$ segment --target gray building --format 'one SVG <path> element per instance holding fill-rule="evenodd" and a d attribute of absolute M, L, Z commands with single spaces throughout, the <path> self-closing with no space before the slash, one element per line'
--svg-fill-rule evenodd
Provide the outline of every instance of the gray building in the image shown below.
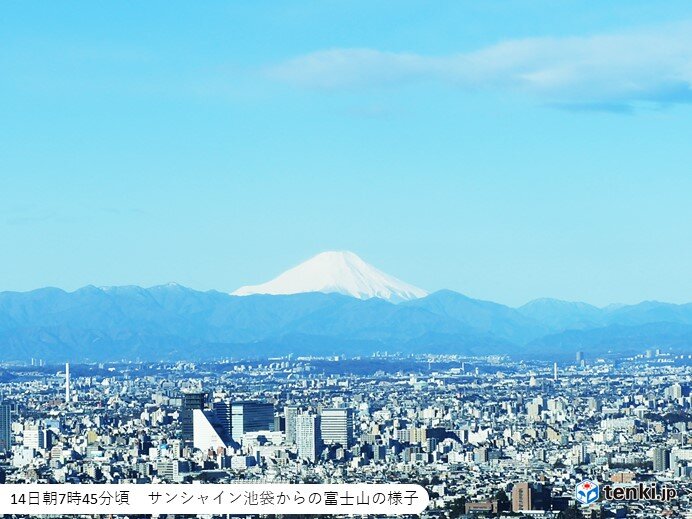
<path fill-rule="evenodd" d="M 667 470 L 670 466 L 670 451 L 662 447 L 656 447 L 653 451 L 653 470 L 656 472 L 661 472 Z"/>
<path fill-rule="evenodd" d="M 285 420 L 286 442 L 288 444 L 296 444 L 296 420 L 299 411 L 298 406 L 286 406 L 284 409 Z"/>

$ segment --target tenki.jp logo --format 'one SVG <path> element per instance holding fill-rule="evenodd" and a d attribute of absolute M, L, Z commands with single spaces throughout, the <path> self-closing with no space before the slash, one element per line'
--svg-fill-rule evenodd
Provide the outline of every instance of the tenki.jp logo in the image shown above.
<path fill-rule="evenodd" d="M 584 480 L 575 486 L 575 496 L 577 501 L 584 505 L 592 504 L 598 500 L 600 496 L 600 488 L 598 484 L 590 480 Z"/>

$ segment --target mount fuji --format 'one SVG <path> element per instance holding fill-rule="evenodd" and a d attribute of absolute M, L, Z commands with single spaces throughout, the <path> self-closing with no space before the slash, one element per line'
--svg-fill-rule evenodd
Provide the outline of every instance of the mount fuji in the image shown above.
<path fill-rule="evenodd" d="M 356 254 L 346 251 L 327 251 L 319 254 L 263 284 L 241 287 L 231 295 L 244 296 L 259 294 L 274 295 L 285 295 L 314 292 L 343 294 L 362 300 L 377 298 L 394 303 L 413 300 L 428 295 L 426 291 L 404 282 L 379 270 L 363 260 Z"/>

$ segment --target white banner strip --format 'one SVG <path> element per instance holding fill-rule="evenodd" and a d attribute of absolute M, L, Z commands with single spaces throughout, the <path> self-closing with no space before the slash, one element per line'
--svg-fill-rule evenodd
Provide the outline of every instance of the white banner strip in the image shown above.
<path fill-rule="evenodd" d="M 430 502 L 426 489 L 418 485 L 402 484 L 343 484 L 337 485 L 309 484 L 102 484 L 0 484 L 0 514 L 60 515 L 83 514 L 274 514 L 383 514 L 387 515 L 420 514 Z"/>

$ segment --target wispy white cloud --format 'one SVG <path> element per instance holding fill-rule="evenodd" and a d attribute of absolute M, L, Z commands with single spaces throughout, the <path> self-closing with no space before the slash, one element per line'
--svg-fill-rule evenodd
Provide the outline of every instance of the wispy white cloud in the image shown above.
<path fill-rule="evenodd" d="M 638 103 L 670 104 L 692 102 L 692 22 L 682 22 L 676 24 L 635 31 L 579 37 L 521 39 L 504 41 L 475 51 L 444 56 L 433 56 L 402 52 L 389 52 L 372 49 L 337 49 L 323 50 L 293 58 L 268 69 L 269 77 L 301 87 L 324 89 L 353 89 L 399 85 L 427 81 L 439 82 L 466 89 L 483 89 L 519 91 L 536 96 L 542 101 L 569 109 L 626 111 Z"/>

